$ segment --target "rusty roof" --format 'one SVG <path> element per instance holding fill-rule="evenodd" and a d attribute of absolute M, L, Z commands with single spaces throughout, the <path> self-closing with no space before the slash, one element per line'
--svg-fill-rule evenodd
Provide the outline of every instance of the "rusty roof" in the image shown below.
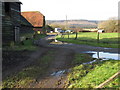
<path fill-rule="evenodd" d="M 29 22 L 35 27 L 43 27 L 44 21 L 44 15 L 38 11 L 30 11 L 28 12 L 21 12 L 21 15 L 29 21 L 27 22 Z"/>

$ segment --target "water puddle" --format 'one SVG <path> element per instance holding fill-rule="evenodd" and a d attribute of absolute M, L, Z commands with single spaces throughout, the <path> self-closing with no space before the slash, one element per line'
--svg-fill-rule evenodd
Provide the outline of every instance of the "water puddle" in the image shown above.
<path fill-rule="evenodd" d="M 72 43 L 62 42 L 64 41 L 59 41 L 55 39 L 51 42 L 50 43 L 50 44 L 57 45 L 74 45 Z"/>
<path fill-rule="evenodd" d="M 57 45 L 62 44 L 64 43 L 55 39 L 51 42 L 49 43 L 52 44 L 59 44 Z"/>
<path fill-rule="evenodd" d="M 50 75 L 53 76 L 59 76 L 63 75 L 71 70 L 62 70 L 60 71 L 54 72 Z"/>
<path fill-rule="evenodd" d="M 106 49 L 113 49 L 111 48 L 103 48 Z"/>
<path fill-rule="evenodd" d="M 109 59 L 116 60 L 120 60 L 119 55 L 120 57 L 120 54 L 116 53 L 114 53 L 102 52 L 88 51 L 83 53 L 87 53 L 91 55 L 94 59 L 95 60 L 88 62 L 82 64 L 91 64 L 98 61 L 111 60 Z"/>
<path fill-rule="evenodd" d="M 91 64 L 97 61 L 98 60 L 94 60 L 89 62 L 83 63 L 81 63 L 85 65 L 86 64 Z"/>
<path fill-rule="evenodd" d="M 119 60 L 120 58 L 119 59 L 120 54 L 116 53 L 102 52 L 88 51 L 83 53 L 86 53 L 91 54 L 93 58 L 95 58 L 105 60 L 113 59 L 114 60 Z"/>

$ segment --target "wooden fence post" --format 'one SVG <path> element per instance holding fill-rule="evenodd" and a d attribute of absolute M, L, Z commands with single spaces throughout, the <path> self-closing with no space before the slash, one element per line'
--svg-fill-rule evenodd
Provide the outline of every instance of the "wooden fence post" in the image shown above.
<path fill-rule="evenodd" d="M 98 31 L 97 37 L 97 41 L 99 44 L 99 35 L 100 33 Z"/>

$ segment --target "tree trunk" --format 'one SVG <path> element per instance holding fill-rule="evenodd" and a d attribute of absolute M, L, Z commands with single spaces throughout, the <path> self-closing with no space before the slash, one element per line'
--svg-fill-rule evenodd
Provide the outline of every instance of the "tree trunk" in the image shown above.
<path fill-rule="evenodd" d="M 78 32 L 76 30 L 76 34 L 75 41 L 78 37 Z"/>
<path fill-rule="evenodd" d="M 68 40 L 69 38 L 69 31 L 68 33 Z"/>

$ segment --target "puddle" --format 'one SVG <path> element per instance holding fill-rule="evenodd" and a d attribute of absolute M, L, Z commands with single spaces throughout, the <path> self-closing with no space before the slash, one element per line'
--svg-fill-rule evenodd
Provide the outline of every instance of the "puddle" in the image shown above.
<path fill-rule="evenodd" d="M 105 60 L 113 59 L 114 60 L 119 60 L 120 58 L 119 59 L 120 54 L 116 53 L 103 52 L 98 52 L 92 51 L 88 51 L 83 53 L 88 53 L 92 54 L 92 57 L 95 58 Z"/>
<path fill-rule="evenodd" d="M 54 72 L 50 75 L 53 76 L 59 76 L 63 75 L 71 70 L 62 70 L 60 71 Z"/>
<path fill-rule="evenodd" d="M 103 48 L 106 49 L 113 49 L 111 48 Z"/>
<path fill-rule="evenodd" d="M 63 41 L 59 41 L 55 39 L 51 42 L 50 43 L 50 44 L 57 45 L 74 45 L 72 43 L 68 43 Z"/>
<path fill-rule="evenodd" d="M 91 64 L 97 61 L 98 60 L 94 60 L 86 63 L 81 63 L 85 65 L 86 64 Z"/>

